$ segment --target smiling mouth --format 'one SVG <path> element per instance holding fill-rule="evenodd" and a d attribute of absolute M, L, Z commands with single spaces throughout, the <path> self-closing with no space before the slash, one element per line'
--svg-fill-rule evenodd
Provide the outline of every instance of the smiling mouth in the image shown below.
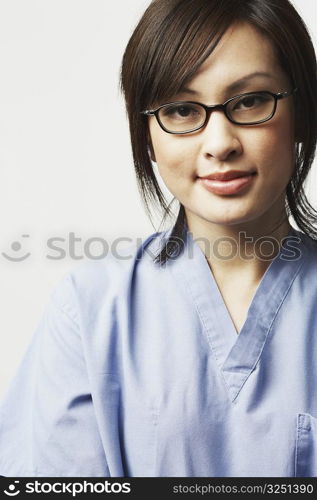
<path fill-rule="evenodd" d="M 248 173 L 242 173 L 230 175 L 231 174 L 225 175 L 217 175 L 205 177 L 204 178 L 198 177 L 197 180 L 209 191 L 217 195 L 231 195 L 239 193 L 246 188 L 252 185 L 256 176 L 256 172 L 252 172 Z M 228 177 L 227 179 L 223 177 Z M 216 178 L 209 178 L 214 177 Z"/>

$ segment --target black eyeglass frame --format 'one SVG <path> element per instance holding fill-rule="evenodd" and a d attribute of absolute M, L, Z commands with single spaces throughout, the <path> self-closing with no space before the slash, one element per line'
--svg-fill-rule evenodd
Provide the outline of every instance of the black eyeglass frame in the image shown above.
<path fill-rule="evenodd" d="M 277 101 L 290 96 L 294 94 L 299 89 L 295 86 L 291 91 L 287 92 L 274 93 L 269 91 L 258 91 L 245 93 L 237 95 L 229 99 L 222 104 L 212 105 L 206 105 L 196 101 L 176 101 L 167 103 L 160 106 L 155 109 L 142 111 L 141 114 L 148 116 L 155 116 L 160 126 L 166 133 L 180 135 L 191 133 L 201 129 L 205 127 L 210 117 L 212 111 L 217 110 L 223 111 L 228 120 L 232 123 L 243 126 L 248 125 L 255 125 L 263 123 L 273 118 L 277 108 Z M 274 99 L 274 107 L 270 116 L 262 120 L 255 122 L 250 122 L 240 123 L 235 121 L 228 115 L 227 108 L 230 102 L 238 98 L 255 94 L 270 94 Z M 206 111 L 206 117 L 204 123 L 197 127 L 184 132 L 174 132 L 167 129 L 165 127 L 162 123 L 159 116 L 159 111 L 168 106 L 175 105 L 177 104 L 195 104 L 201 106 Z"/>

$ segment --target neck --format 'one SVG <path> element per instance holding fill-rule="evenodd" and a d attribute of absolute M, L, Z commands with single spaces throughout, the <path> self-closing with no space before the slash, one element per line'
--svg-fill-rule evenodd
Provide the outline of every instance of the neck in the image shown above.
<path fill-rule="evenodd" d="M 221 280 L 232 279 L 233 275 L 239 277 L 243 274 L 250 283 L 258 283 L 271 262 L 279 252 L 282 241 L 289 233 L 291 226 L 284 211 L 274 218 L 266 216 L 261 217 L 249 222 L 229 225 L 212 223 L 201 218 L 190 212 L 185 211 L 188 229 L 192 234 L 194 239 L 205 255 L 212 272 Z"/>

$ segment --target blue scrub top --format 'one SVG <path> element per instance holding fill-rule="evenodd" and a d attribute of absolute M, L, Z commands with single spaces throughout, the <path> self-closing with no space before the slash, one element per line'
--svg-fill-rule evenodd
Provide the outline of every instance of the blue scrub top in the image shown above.
<path fill-rule="evenodd" d="M 292 229 L 279 254 L 270 264 L 259 285 L 248 311 L 247 320 L 238 336 L 204 254 L 187 229 L 184 252 L 161 268 L 152 260 L 169 231 L 153 234 L 137 248 L 130 246 L 120 258 L 110 255 L 102 260 L 84 262 L 64 276 L 53 291 L 22 364 L 3 401 L 0 411 L 0 475 L 9 476 L 237 476 L 317 476 L 317 243 L 302 233 Z"/>

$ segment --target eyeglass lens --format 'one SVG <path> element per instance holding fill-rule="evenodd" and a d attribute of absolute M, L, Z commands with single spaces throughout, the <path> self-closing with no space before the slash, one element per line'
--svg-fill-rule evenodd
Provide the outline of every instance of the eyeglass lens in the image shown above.
<path fill-rule="evenodd" d="M 273 113 L 275 104 L 275 100 L 272 95 L 263 93 L 252 93 L 236 98 L 229 102 L 226 109 L 229 117 L 237 124 L 255 123 L 269 118 Z M 167 105 L 160 109 L 159 114 L 159 118 L 163 126 L 168 130 L 172 132 L 184 132 L 199 128 L 205 123 L 206 117 L 206 110 L 198 104 L 183 102 L 183 103 Z"/>

